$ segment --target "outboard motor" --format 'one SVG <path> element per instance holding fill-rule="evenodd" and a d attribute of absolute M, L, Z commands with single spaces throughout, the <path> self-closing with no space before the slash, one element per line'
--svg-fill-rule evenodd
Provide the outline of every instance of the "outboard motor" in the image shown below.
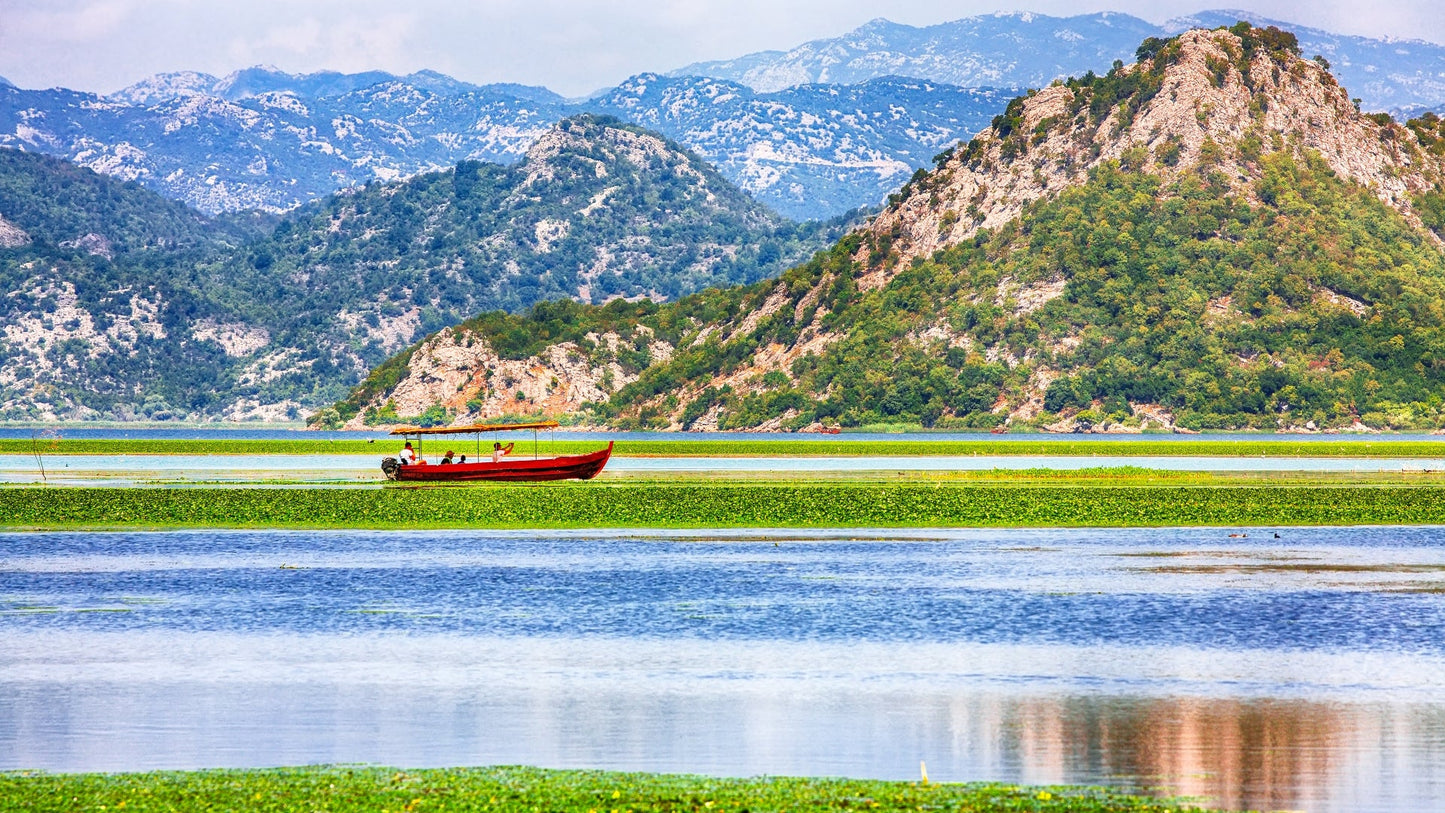
<path fill-rule="evenodd" d="M 393 457 L 388 457 L 383 459 L 381 465 L 381 469 L 387 478 L 394 481 L 398 479 L 397 475 L 400 469 L 400 465 L 397 459 Z"/>

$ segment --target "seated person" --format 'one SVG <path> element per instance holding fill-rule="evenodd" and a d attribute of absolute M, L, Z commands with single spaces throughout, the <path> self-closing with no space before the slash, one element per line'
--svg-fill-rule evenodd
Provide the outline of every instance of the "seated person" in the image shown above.
<path fill-rule="evenodd" d="M 465 454 L 461 454 L 456 462 L 459 464 L 465 464 L 467 461 L 467 457 Z"/>
<path fill-rule="evenodd" d="M 447 450 L 442 459 L 439 465 L 447 465 L 453 463 L 454 453 L 452 450 Z"/>
<path fill-rule="evenodd" d="M 404 443 L 404 448 L 399 454 L 399 464 L 406 465 L 416 462 L 416 456 L 411 443 L 408 441 Z"/>

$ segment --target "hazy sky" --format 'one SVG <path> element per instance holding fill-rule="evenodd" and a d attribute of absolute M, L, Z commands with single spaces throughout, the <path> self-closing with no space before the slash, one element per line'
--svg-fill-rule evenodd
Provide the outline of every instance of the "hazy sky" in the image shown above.
<path fill-rule="evenodd" d="M 254 64 L 271 64 L 289 72 L 385 70 L 402 74 L 427 67 L 476 83 L 506 81 L 545 85 L 566 95 L 581 95 L 644 71 L 665 71 L 699 60 L 727 58 L 762 49 L 785 49 L 811 39 L 836 36 L 878 16 L 918 26 L 1003 10 L 1023 10 L 1062 16 L 1104 10 L 1127 12 L 1155 22 L 1207 8 L 1242 7 L 1264 16 L 1344 33 L 1445 41 L 1445 13 L 1437 0 L 1280 0 L 1180 2 L 1176 0 L 1033 0 L 1024 4 L 997 0 L 581 0 L 271 0 L 0 0 L 0 74 L 23 88 L 63 87 L 108 93 L 154 73 L 190 69 L 221 75 Z"/>

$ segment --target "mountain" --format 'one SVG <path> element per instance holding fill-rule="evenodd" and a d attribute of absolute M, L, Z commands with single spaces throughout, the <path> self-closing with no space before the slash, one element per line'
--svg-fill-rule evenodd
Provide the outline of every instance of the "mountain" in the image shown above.
<path fill-rule="evenodd" d="M 1017 91 L 969 89 L 889 76 L 855 85 L 806 85 L 774 93 L 758 93 L 738 83 L 695 77 L 673 78 L 644 73 L 589 101 L 588 107 L 661 132 L 687 145 L 755 197 L 789 217 L 802 220 L 841 214 L 858 206 L 878 204 L 941 150 L 981 130 Z"/>
<path fill-rule="evenodd" d="M 538 301 L 566 297 L 599 302 L 619 296 L 670 299 L 710 286 L 750 282 L 776 273 L 829 242 L 826 227 L 790 223 L 751 199 L 696 155 L 646 129 L 584 113 L 560 122 L 534 143 L 521 163 L 510 166 L 463 161 L 454 171 L 422 175 L 398 184 L 368 187 L 302 208 L 284 219 L 269 239 L 253 244 L 216 273 L 235 280 L 254 276 L 261 287 L 276 279 L 305 279 L 294 303 L 305 312 L 345 306 L 343 321 L 387 322 L 387 328 L 361 331 L 382 344 L 408 343 L 419 324 L 429 331 L 461 315 L 497 308 L 523 309 Z M 349 334 L 338 340 L 343 345 L 357 337 Z"/>
<path fill-rule="evenodd" d="M 515 166 L 475 162 L 389 184 L 371 183 L 271 219 L 235 215 L 214 219 L 144 189 L 59 160 L 0 149 L 0 274 L 12 294 L 0 302 L 0 416 L 12 418 L 291 418 L 344 395 L 375 364 L 423 334 L 490 308 L 524 308 L 543 298 L 677 297 L 707 286 L 755 281 L 777 272 L 837 238 L 842 224 L 792 224 L 752 200 L 697 157 L 653 132 L 586 114 L 551 127 Z"/>
<path fill-rule="evenodd" d="M 1302 53 L 1307 56 L 1323 55 L 1339 82 L 1359 98 L 1365 111 L 1389 111 L 1402 120 L 1431 108 L 1439 108 L 1445 101 L 1445 46 L 1418 40 L 1382 39 L 1343 35 L 1271 19 L 1245 11 L 1230 10 L 1203 12 L 1169 21 L 1162 28 L 1171 34 L 1192 28 L 1212 28 L 1232 25 L 1241 19 L 1260 27 L 1276 26 L 1297 35 Z"/>
<path fill-rule="evenodd" d="M 800 429 L 823 422 L 857 426 L 892 422 L 956 428 L 1037 427 L 1060 431 L 1229 428 L 1312 430 L 1445 427 L 1445 185 L 1445 123 L 1432 115 L 1401 125 L 1382 115 L 1363 115 L 1322 63 L 1303 58 L 1293 34 L 1245 25 L 1144 40 L 1133 64 L 1055 84 L 1012 101 L 989 129 L 899 190 L 884 213 L 780 279 L 699 294 L 644 312 L 586 308 L 478 318 L 432 335 L 381 365 L 344 401 L 316 416 L 317 425 L 383 423 L 398 419 L 465 421 L 511 414 L 566 414 L 619 427 Z"/>
<path fill-rule="evenodd" d="M 459 160 L 514 161 L 565 112 L 560 105 L 526 99 L 485 87 L 444 96 L 398 78 L 333 96 L 303 97 L 290 90 L 266 91 L 234 100 L 203 92 L 188 92 L 207 81 L 203 75 L 172 75 L 166 80 L 126 90 L 127 97 L 151 100 L 144 106 L 73 91 L 0 88 L 0 145 L 58 156 L 124 180 L 135 180 L 208 213 L 254 208 L 282 211 L 325 196 L 340 188 L 449 168 Z"/>
<path fill-rule="evenodd" d="M 775 209 L 795 219 L 827 219 L 861 206 L 876 205 L 941 149 L 980 130 L 1014 92 L 967 90 L 934 83 L 886 78 L 854 86 L 810 86 L 767 95 L 724 81 L 639 76 L 581 105 L 571 105 L 547 89 L 511 84 L 478 87 L 427 70 L 401 77 L 383 73 L 294 75 L 259 66 L 219 78 L 194 72 L 161 74 L 104 98 L 63 90 L 29 91 L 0 87 L 0 145 L 62 156 L 102 172 L 138 181 L 210 213 L 248 208 L 281 211 L 352 185 L 445 169 L 462 160 L 515 162 L 554 121 L 581 110 L 608 114 L 663 132 L 715 162 L 726 176 Z"/>
<path fill-rule="evenodd" d="M 186 71 L 159 74 L 109 95 L 110 100 L 142 106 L 195 95 L 211 96 L 235 102 L 274 93 L 287 94 L 310 100 L 342 96 L 383 84 L 399 83 L 440 96 L 454 96 L 480 91 L 484 87 L 461 81 L 437 72 L 425 70 L 402 76 L 380 71 L 370 71 L 350 74 L 328 71 L 305 74 L 290 74 L 271 66 L 256 66 L 231 73 L 222 79 L 205 73 Z M 565 102 L 562 97 L 546 89 L 514 84 L 485 85 L 490 90 L 537 102 L 556 105 Z"/>
<path fill-rule="evenodd" d="M 989 15 L 920 28 L 876 20 L 840 38 L 810 42 L 786 52 L 763 52 L 727 61 L 692 65 L 667 76 L 642 74 L 582 101 L 571 102 L 544 88 L 509 84 L 475 85 L 431 71 L 291 74 L 263 65 L 219 77 L 193 71 L 160 74 L 104 97 L 66 90 L 22 90 L 0 82 L 0 145 L 54 155 L 126 180 L 135 180 L 211 214 L 255 208 L 281 212 L 348 187 L 447 169 L 462 160 L 514 163 L 552 123 L 578 112 L 604 113 L 663 132 L 716 164 L 726 177 L 774 209 L 796 219 L 827 219 L 858 207 L 876 206 L 940 149 L 976 134 L 1016 91 L 1131 59 L 1135 45 L 1144 37 L 1164 37 L 1188 27 L 1230 24 L 1241 18 L 1268 23 L 1245 12 L 1209 11 L 1158 26 L 1124 14 L 1092 14 L 1061 18 L 1030 14 Z M 1303 55 L 1323 54 L 1366 111 L 1388 111 L 1401 121 L 1445 106 L 1445 47 L 1425 43 L 1350 37 L 1300 28 Z"/>
<path fill-rule="evenodd" d="M 1192 28 L 1214 28 L 1245 20 L 1261 27 L 1273 25 L 1296 33 L 1304 56 L 1325 55 L 1337 77 L 1361 99 L 1364 110 L 1410 113 L 1445 104 L 1445 46 L 1424 42 L 1347 36 L 1272 20 L 1245 11 L 1206 11 L 1158 25 L 1117 12 L 1059 18 L 1024 12 L 971 17 L 927 27 L 914 27 L 877 19 L 841 37 L 808 42 L 787 51 L 760 52 L 732 60 L 691 64 L 672 74 L 706 76 L 734 81 L 767 92 L 813 82 L 852 84 L 891 74 L 962 86 L 1043 87 L 1055 79 L 1102 69 L 1116 59 L 1131 61 L 1136 44 L 1146 37 L 1164 37 Z"/>
<path fill-rule="evenodd" d="M 158 74 L 109 95 L 109 100 L 129 105 L 146 106 L 196 95 L 220 95 L 215 92 L 220 80 L 209 74 L 192 71 L 179 71 Z"/>
<path fill-rule="evenodd" d="M 854 84 L 892 74 L 967 87 L 1041 87 L 1056 78 L 1110 63 L 1117 58 L 1127 58 L 1143 38 L 1159 34 L 1159 28 L 1141 19 L 1118 13 L 1099 13 L 1060 18 L 1028 13 L 1002 13 L 972 17 L 925 27 L 913 27 L 878 18 L 840 37 L 808 42 L 787 51 L 748 55 L 737 60 L 691 64 L 672 74 L 708 76 L 736 81 L 766 93 L 808 83 Z"/>
<path fill-rule="evenodd" d="M 0 283 L 9 294 L 0 301 L 0 419 L 36 419 L 146 416 L 161 418 L 175 415 L 168 403 L 181 404 L 210 385 L 220 349 L 185 341 L 192 323 L 207 310 L 183 281 L 193 266 L 216 253 L 230 250 L 257 236 L 266 225 L 250 219 L 214 220 L 133 183 L 125 183 L 53 158 L 0 149 Z"/>

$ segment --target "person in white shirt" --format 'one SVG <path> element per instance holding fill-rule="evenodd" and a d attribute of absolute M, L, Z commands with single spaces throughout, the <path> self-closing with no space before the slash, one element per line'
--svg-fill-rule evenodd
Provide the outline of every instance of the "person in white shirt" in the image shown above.
<path fill-rule="evenodd" d="M 415 462 L 415 453 L 410 442 L 407 441 L 399 455 L 401 465 L 409 465 Z"/>

